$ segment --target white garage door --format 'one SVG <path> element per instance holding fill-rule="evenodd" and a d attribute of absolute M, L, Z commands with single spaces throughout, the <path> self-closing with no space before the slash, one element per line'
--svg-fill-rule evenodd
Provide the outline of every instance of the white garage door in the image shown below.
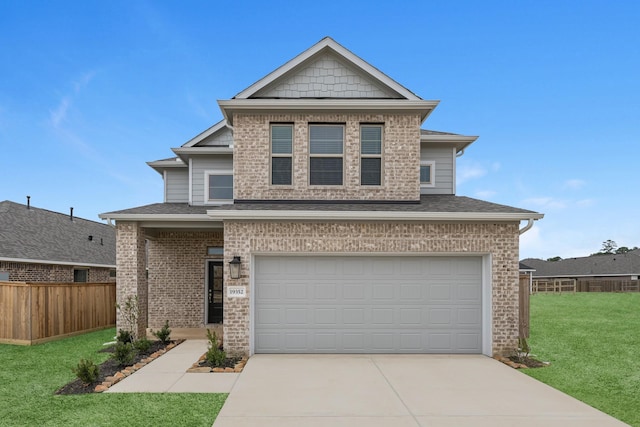
<path fill-rule="evenodd" d="M 481 269 L 482 263 L 481 257 L 303 256 L 255 257 L 255 353 L 482 353 Z"/>

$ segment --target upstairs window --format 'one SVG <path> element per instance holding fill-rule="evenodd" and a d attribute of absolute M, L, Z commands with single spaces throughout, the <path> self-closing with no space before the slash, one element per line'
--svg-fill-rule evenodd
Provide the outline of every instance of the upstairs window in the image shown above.
<path fill-rule="evenodd" d="M 309 150 L 310 154 L 309 165 L 309 181 L 310 185 L 343 185 L 343 171 L 344 167 L 343 163 L 344 139 L 344 125 L 309 125 Z"/>
<path fill-rule="evenodd" d="M 377 186 L 381 185 L 382 177 L 382 137 L 383 129 L 382 125 L 362 125 L 360 129 L 360 134 L 361 168 L 360 179 L 361 185 L 368 185 Z"/>
<path fill-rule="evenodd" d="M 421 187 L 433 187 L 435 184 L 435 162 L 431 161 L 420 161 L 420 183 Z"/>
<path fill-rule="evenodd" d="M 232 171 L 224 170 L 226 171 L 209 171 L 205 172 L 205 176 L 206 202 L 211 203 L 219 203 L 217 204 L 230 203 L 233 201 L 233 175 Z"/>
<path fill-rule="evenodd" d="M 293 139 L 293 125 L 277 124 L 271 125 L 271 185 L 292 185 L 292 161 Z"/>

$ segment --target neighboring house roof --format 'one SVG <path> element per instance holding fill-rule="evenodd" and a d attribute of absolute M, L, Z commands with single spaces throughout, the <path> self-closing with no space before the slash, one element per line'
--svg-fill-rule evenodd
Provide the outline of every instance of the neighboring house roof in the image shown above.
<path fill-rule="evenodd" d="M 390 203 L 372 202 L 308 201 L 283 202 L 277 201 L 237 201 L 233 204 L 218 206 L 192 206 L 180 203 L 160 203 L 101 214 L 100 218 L 120 220 L 187 219 L 191 216 L 194 219 L 217 219 L 235 217 L 263 217 L 287 219 L 304 219 L 316 216 L 327 219 L 360 219 L 365 218 L 383 220 L 395 220 L 397 215 L 406 220 L 501 220 L 511 220 L 535 218 L 542 218 L 541 214 L 531 211 L 460 196 L 448 195 L 422 195 L 419 203 Z"/>
<path fill-rule="evenodd" d="M 0 205 L 0 260 L 5 261 L 105 267 L 115 268 L 116 260 L 115 229 L 109 225 L 76 217 L 71 218 L 70 214 L 64 214 L 4 200 Z"/>
<path fill-rule="evenodd" d="M 531 271 L 531 272 L 536 270 L 535 269 L 521 262 L 519 264 L 519 270 L 524 272 Z"/>
<path fill-rule="evenodd" d="M 546 261 L 539 259 L 526 259 L 522 261 L 536 269 L 535 277 L 545 278 L 546 277 L 580 277 L 640 275 L 640 249 L 623 254 L 599 255 L 594 255 L 587 257 L 572 258 L 555 261 Z"/>

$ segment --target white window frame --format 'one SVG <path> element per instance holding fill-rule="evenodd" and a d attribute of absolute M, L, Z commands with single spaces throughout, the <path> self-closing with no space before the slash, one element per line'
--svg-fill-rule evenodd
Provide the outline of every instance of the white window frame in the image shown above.
<path fill-rule="evenodd" d="M 204 195 L 203 193 L 204 204 L 208 205 L 212 205 L 233 204 L 233 195 L 231 199 L 209 199 L 209 193 L 210 195 L 209 186 L 209 177 L 213 175 L 230 175 L 232 178 L 232 187 L 233 185 L 233 170 L 226 169 L 224 170 L 208 170 L 204 172 Z"/>
<path fill-rule="evenodd" d="M 295 136 L 294 131 L 295 131 L 293 123 L 271 123 L 269 130 L 270 146 L 269 148 L 270 152 L 269 175 L 269 182 L 270 186 L 277 188 L 289 188 L 293 187 L 294 181 L 294 175 L 293 171 L 294 167 L 294 160 L 293 156 Z M 292 132 L 291 153 L 273 153 L 272 139 L 273 135 L 272 130 L 274 126 L 287 126 L 291 127 Z M 273 184 L 273 158 L 291 158 L 291 175 L 290 184 Z"/>
<path fill-rule="evenodd" d="M 384 161 L 383 157 L 384 147 L 384 124 L 372 124 L 362 123 L 359 130 L 360 134 L 360 159 L 361 157 L 360 166 L 360 176 L 359 178 L 361 186 L 377 188 L 382 187 L 384 182 Z M 377 127 L 381 129 L 380 154 L 362 154 L 362 129 L 366 127 Z M 362 158 L 375 158 L 380 159 L 380 184 L 362 184 Z"/>
<path fill-rule="evenodd" d="M 420 167 L 425 166 L 429 166 L 430 168 L 430 182 L 427 183 L 425 182 L 420 181 L 420 187 L 423 188 L 427 188 L 434 187 L 435 185 L 435 161 L 429 160 L 421 160 L 420 163 Z"/>
<path fill-rule="evenodd" d="M 322 187 L 331 187 L 329 188 L 343 187 L 345 182 L 345 150 L 346 128 L 346 124 L 340 123 L 312 123 L 308 125 L 308 150 L 309 154 L 308 161 L 308 185 L 315 188 Z M 317 126 L 326 126 L 335 127 L 339 126 L 343 128 L 342 139 L 342 154 L 311 154 L 311 128 Z M 342 184 L 311 184 L 311 158 L 338 158 L 342 159 Z"/>

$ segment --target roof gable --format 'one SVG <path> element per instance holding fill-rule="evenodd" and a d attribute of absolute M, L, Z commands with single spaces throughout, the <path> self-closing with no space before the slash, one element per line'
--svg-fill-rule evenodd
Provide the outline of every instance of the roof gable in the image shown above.
<path fill-rule="evenodd" d="M 277 98 L 350 98 L 399 99 L 420 100 L 421 98 L 339 44 L 329 37 L 326 37 L 319 42 L 235 96 L 234 99 Z"/>

